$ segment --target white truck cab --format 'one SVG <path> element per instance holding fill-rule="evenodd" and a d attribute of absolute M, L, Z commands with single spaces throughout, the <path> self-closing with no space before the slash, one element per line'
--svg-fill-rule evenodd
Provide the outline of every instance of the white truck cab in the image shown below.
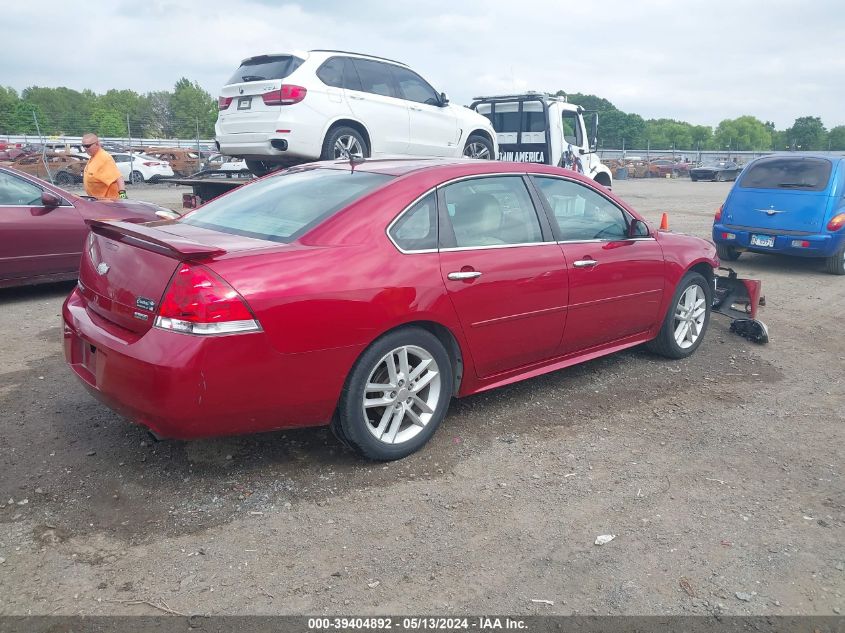
<path fill-rule="evenodd" d="M 609 168 L 602 164 L 595 152 L 598 117 L 597 113 L 585 111 L 582 107 L 567 102 L 566 98 L 537 92 L 528 92 L 520 94 L 475 97 L 470 107 L 489 119 L 498 137 L 498 160 L 551 164 L 576 170 L 608 188 L 612 187 L 612 177 Z M 584 119 L 584 113 L 592 114 L 591 128 L 588 132 Z"/>

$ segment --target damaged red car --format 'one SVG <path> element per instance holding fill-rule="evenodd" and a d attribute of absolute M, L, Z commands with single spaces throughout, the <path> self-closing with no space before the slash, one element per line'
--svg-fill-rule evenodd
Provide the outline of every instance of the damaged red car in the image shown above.
<path fill-rule="evenodd" d="M 84 253 L 78 285 L 63 307 L 65 356 L 71 368 L 95 397 L 160 436 L 184 439 L 330 424 L 338 437 L 366 457 L 382 460 L 402 458 L 424 446 L 444 418 L 451 399 L 477 393 L 642 344 L 672 359 L 690 355 L 700 346 L 709 322 L 716 255 L 712 243 L 693 237 L 655 231 L 629 206 L 606 189 L 573 172 L 549 166 L 467 160 L 382 160 L 309 164 L 269 176 L 219 198 L 177 220 L 140 225 L 94 220 Z"/>

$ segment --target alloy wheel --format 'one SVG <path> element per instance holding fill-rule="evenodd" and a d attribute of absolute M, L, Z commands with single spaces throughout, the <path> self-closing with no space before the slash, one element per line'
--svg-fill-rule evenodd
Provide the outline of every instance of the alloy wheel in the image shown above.
<path fill-rule="evenodd" d="M 471 142 L 465 147 L 463 155 L 469 158 L 486 160 L 490 159 L 490 152 L 485 144 L 478 142 Z"/>
<path fill-rule="evenodd" d="M 351 135 L 341 135 L 336 139 L 334 146 L 334 159 L 364 158 L 364 153 L 361 144 L 357 138 Z"/>
<path fill-rule="evenodd" d="M 675 309 L 674 322 L 674 338 L 680 348 L 686 349 L 695 344 L 702 332 L 707 311 L 706 296 L 703 289 L 698 284 L 692 284 L 682 294 Z"/>
<path fill-rule="evenodd" d="M 441 372 L 433 356 L 423 348 L 411 345 L 397 347 L 381 358 L 370 373 L 365 386 L 362 407 L 367 429 L 378 440 L 387 444 L 400 444 L 411 439 L 420 433 L 431 420 L 440 403 L 441 385 Z"/>

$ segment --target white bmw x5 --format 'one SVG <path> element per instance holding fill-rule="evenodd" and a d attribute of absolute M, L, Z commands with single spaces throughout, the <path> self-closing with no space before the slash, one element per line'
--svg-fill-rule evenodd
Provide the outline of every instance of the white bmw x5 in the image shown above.
<path fill-rule="evenodd" d="M 215 129 L 217 145 L 222 153 L 246 159 L 248 168 L 257 175 L 262 175 L 280 165 L 289 165 L 313 160 L 386 155 L 405 155 L 494 159 L 497 154 L 496 134 L 487 118 L 465 107 L 451 104 L 445 93 L 436 91 L 426 80 L 402 63 L 372 56 L 339 51 L 315 50 L 307 53 L 262 55 L 245 59 L 221 92 L 218 118 Z"/>

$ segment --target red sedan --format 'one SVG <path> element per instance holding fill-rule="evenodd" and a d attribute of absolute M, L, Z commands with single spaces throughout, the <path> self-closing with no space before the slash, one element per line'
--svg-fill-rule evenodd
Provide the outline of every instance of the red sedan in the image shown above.
<path fill-rule="evenodd" d="M 719 263 L 713 245 L 699 238 L 654 231 L 633 209 L 604 188 L 570 171 L 548 166 L 481 161 L 415 159 L 322 163 L 293 168 L 240 188 L 175 221 L 143 225 L 95 221 L 83 257 L 79 284 L 63 306 L 66 361 L 95 397 L 163 437 L 188 438 L 330 424 L 340 439 L 370 459 L 397 459 L 416 451 L 431 437 L 446 414 L 450 400 L 549 372 L 643 343 L 671 358 L 686 357 L 700 345 L 709 321 L 713 270 Z"/>
<path fill-rule="evenodd" d="M 173 212 L 147 203 L 126 200 L 114 201 L 100 201 L 78 197 L 35 177 L 7 167 L 0 167 L 0 288 L 5 287 L 73 279 L 77 278 L 82 250 L 88 230 L 86 219 L 118 219 L 130 222 L 146 222 L 179 216 Z"/>

